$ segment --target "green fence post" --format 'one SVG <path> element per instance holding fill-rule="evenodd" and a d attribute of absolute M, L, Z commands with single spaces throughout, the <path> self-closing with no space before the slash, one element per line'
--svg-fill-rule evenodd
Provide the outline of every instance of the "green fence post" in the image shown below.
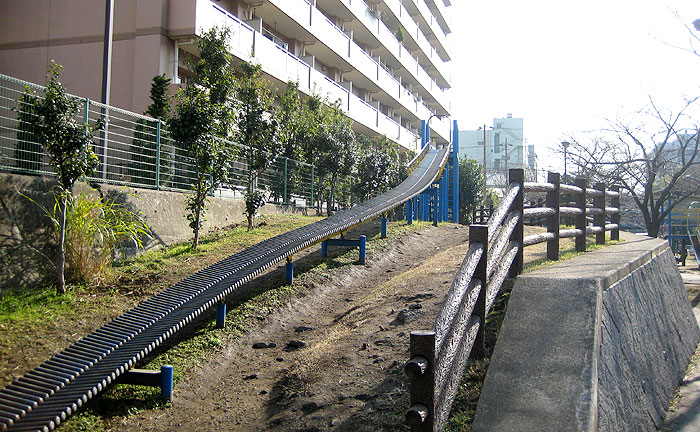
<path fill-rule="evenodd" d="M 90 101 L 87 97 L 84 100 L 84 119 L 85 131 L 87 134 L 88 130 L 89 112 Z"/>
<path fill-rule="evenodd" d="M 156 190 L 160 190 L 159 185 L 160 176 L 161 144 L 161 120 L 157 120 L 156 133 L 156 159 L 155 184 Z"/>
<path fill-rule="evenodd" d="M 288 158 L 284 157 L 284 185 L 283 200 L 283 204 L 288 204 L 288 195 L 287 197 L 288 191 Z"/>

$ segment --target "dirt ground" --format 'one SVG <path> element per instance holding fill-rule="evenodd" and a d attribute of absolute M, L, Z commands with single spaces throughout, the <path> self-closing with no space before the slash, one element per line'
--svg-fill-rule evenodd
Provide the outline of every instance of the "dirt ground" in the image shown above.
<path fill-rule="evenodd" d="M 403 365 L 408 359 L 409 331 L 430 329 L 446 293 L 466 253 L 468 240 L 468 227 L 442 223 L 440 227 L 427 227 L 392 243 L 387 251 L 368 253 L 366 265 L 345 266 L 324 274 L 311 292 L 269 316 L 246 335 L 225 347 L 223 353 L 205 359 L 176 386 L 172 408 L 145 411 L 125 420 L 119 430 L 142 431 L 222 431 L 226 430 L 247 431 L 274 430 L 279 431 L 360 431 L 407 430 L 403 424 L 403 414 L 408 405 L 407 380 L 403 373 Z M 526 248 L 528 260 L 539 258 L 543 250 L 536 248 Z"/>

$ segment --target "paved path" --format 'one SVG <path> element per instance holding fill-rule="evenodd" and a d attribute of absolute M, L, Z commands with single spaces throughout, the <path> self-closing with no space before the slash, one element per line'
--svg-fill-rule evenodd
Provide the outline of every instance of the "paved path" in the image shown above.
<path fill-rule="evenodd" d="M 695 432 L 700 431 L 700 355 L 700 351 L 696 351 L 692 364 L 674 400 L 673 406 L 660 430 L 667 432 Z M 679 267 L 683 279 L 691 302 L 696 319 L 700 326 L 700 270 L 696 262 L 688 257 L 687 265 Z"/>

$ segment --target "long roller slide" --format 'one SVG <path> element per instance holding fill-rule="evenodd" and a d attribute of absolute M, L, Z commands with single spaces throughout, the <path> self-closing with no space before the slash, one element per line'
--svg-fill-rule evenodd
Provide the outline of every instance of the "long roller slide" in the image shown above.
<path fill-rule="evenodd" d="M 110 385 L 152 351 L 203 313 L 257 275 L 294 253 L 373 218 L 407 201 L 427 188 L 439 177 L 449 155 L 449 148 L 435 149 L 428 147 L 424 151 L 419 163 L 405 181 L 390 191 L 326 219 L 291 231 L 252 246 L 190 276 L 144 302 L 54 356 L 0 391 L 0 430 L 23 431 L 51 431 L 89 400 Z"/>

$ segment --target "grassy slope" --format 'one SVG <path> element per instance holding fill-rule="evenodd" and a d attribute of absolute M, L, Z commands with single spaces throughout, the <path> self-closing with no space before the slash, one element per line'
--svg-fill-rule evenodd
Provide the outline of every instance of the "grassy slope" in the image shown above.
<path fill-rule="evenodd" d="M 320 219 L 314 217 L 269 215 L 262 217 L 258 227 L 251 232 L 237 226 L 215 232 L 205 237 L 195 252 L 186 242 L 157 251 L 148 252 L 115 268 L 111 280 L 98 287 L 70 286 L 67 295 L 57 296 L 53 287 L 24 288 L 13 289 L 0 298 L 0 361 L 0 388 L 71 343 L 175 282 L 192 273 L 263 240 Z M 226 329 L 216 329 L 210 320 L 192 328 L 168 349 L 157 352 L 140 367 L 158 369 L 161 364 L 173 364 L 176 382 L 195 368 L 201 359 L 219 351 L 228 341 L 237 337 L 258 320 L 285 304 L 292 297 L 311 288 L 307 280 L 334 267 L 349 265 L 357 260 L 357 250 L 349 250 L 331 260 L 318 260 L 295 268 L 295 286 L 285 286 L 281 279 L 258 284 L 247 300 L 229 305 Z M 62 425 L 62 430 L 71 431 L 118 430 L 121 422 L 142 409 L 163 409 L 159 389 L 127 385 L 115 385 Z M 383 241 L 376 236 L 367 245 L 368 251 L 385 249 L 395 239 L 426 225 L 419 222 L 410 226 L 398 222 L 389 232 L 389 238 Z"/>

